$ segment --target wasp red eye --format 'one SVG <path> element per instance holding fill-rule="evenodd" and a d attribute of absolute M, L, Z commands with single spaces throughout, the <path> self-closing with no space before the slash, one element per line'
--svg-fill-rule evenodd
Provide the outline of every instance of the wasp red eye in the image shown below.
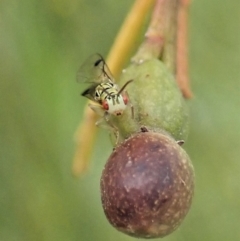
<path fill-rule="evenodd" d="M 109 106 L 107 101 L 105 99 L 102 103 L 102 105 L 103 109 L 108 110 L 109 110 Z"/>
<path fill-rule="evenodd" d="M 126 94 L 122 96 L 123 98 L 123 100 L 125 104 L 126 106 L 128 102 L 128 96 Z"/>

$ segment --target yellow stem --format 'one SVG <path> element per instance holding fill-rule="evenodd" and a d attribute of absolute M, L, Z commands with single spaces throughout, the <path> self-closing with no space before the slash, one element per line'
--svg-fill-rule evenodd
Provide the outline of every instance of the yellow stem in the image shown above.
<path fill-rule="evenodd" d="M 156 0 L 136 0 L 131 10 L 127 16 L 115 40 L 107 59 L 108 65 L 112 72 L 114 76 L 117 76 L 120 72 L 128 55 L 131 51 L 138 37 L 138 35 L 144 23 L 146 15 L 151 7 L 152 7 Z"/>
<path fill-rule="evenodd" d="M 113 75 L 115 76 L 119 75 L 120 72 L 123 67 L 124 63 L 135 43 L 138 37 L 138 35 L 145 20 L 146 15 L 156 0 L 136 0 L 131 10 L 125 20 L 120 30 L 110 51 L 107 61 L 109 67 Z M 84 172 L 87 169 L 92 150 L 96 135 L 96 129 L 95 123 L 97 118 L 94 112 L 86 105 L 84 112 L 83 120 L 80 124 L 78 129 L 76 133 L 76 150 L 74 158 L 73 163 L 72 171 L 74 176 L 78 176 Z"/>
<path fill-rule="evenodd" d="M 83 119 L 78 128 L 75 135 L 76 145 L 76 149 L 73 161 L 72 172 L 75 177 L 77 177 L 85 171 L 87 170 L 92 151 L 92 147 L 94 143 L 96 135 L 96 129 L 97 129 L 95 124 L 97 120 L 97 118 L 95 114 L 89 107 L 90 106 L 86 106 L 84 110 L 84 114 Z"/>

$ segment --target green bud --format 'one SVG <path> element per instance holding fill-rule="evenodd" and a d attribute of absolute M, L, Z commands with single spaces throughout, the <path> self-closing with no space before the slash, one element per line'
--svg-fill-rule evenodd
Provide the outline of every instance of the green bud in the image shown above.
<path fill-rule="evenodd" d="M 185 140 L 188 133 L 188 112 L 186 104 L 178 87 L 175 78 L 161 61 L 157 59 L 151 59 L 139 64 L 133 63 L 125 70 L 120 78 L 119 86 L 123 86 L 128 80 L 133 79 L 133 82 L 128 85 L 126 89 L 130 99 L 131 105 L 133 106 L 134 116 L 132 115 L 132 111 L 130 107 L 125 110 L 123 116 L 111 116 L 112 123 L 119 129 L 120 139 L 125 139 L 137 132 L 139 132 L 142 126 L 149 130 L 159 132 L 168 132 L 177 140 Z"/>

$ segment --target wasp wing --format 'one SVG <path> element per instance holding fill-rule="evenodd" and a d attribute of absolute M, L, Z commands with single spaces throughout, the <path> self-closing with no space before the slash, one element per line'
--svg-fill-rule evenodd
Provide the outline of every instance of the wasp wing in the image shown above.
<path fill-rule="evenodd" d="M 89 87 L 89 88 L 84 91 L 83 91 L 81 95 L 95 102 L 97 101 L 94 99 L 95 95 L 95 90 L 98 84 L 93 84 L 93 85 Z"/>
<path fill-rule="evenodd" d="M 82 83 L 100 83 L 109 82 L 114 82 L 114 81 L 113 77 L 108 67 L 103 58 L 100 54 L 95 54 L 91 56 L 90 56 L 80 67 L 77 73 L 77 82 Z"/>

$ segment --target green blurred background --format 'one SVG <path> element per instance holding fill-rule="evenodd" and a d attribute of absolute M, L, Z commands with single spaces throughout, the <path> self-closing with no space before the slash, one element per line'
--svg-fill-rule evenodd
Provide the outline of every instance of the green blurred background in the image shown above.
<path fill-rule="evenodd" d="M 74 149 L 73 135 L 82 117 L 85 99 L 78 96 L 84 87 L 76 84 L 75 75 L 80 63 L 93 53 L 98 52 L 106 56 L 118 30 L 133 1 L 89 0 L 42 0 L 0 0 L 0 174 L 0 241 L 71 241 L 114 240 L 118 241 L 136 240 L 115 230 L 106 220 L 100 203 L 99 179 L 105 162 L 111 151 L 110 141 L 105 130 L 100 130 L 92 156 L 91 169 L 85 176 L 77 180 L 71 176 L 71 168 Z M 192 85 L 194 97 L 189 103 L 191 111 L 191 132 L 185 147 L 193 162 L 196 173 L 196 191 L 191 210 L 180 229 L 164 239 L 169 241 L 202 240 L 233 241 L 240 240 L 240 144 L 240 0 L 193 0 L 190 10 L 190 43 L 189 47 Z"/>

